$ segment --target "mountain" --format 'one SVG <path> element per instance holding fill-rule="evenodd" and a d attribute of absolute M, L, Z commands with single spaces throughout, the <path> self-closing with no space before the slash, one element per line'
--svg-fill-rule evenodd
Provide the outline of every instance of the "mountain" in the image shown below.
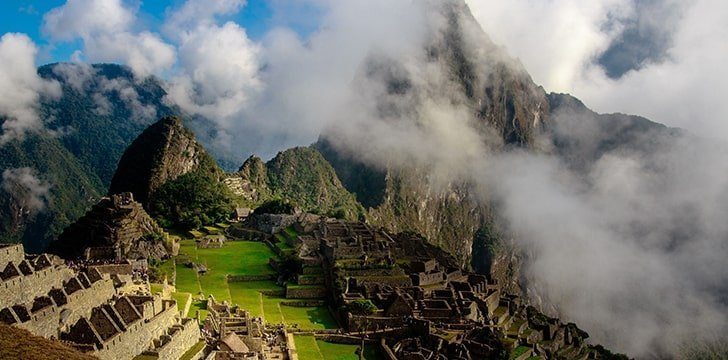
<path fill-rule="evenodd" d="M 43 99 L 38 110 L 49 131 L 41 133 L 28 133 L 23 141 L 13 141 L 0 148 L 0 172 L 28 168 L 40 182 L 48 185 L 49 189 L 43 209 L 30 212 L 22 210 L 24 200 L 0 187 L 0 232 L 3 242 L 24 242 L 29 251 L 40 251 L 67 226 L 77 219 L 107 191 L 120 159 L 125 150 L 142 131 L 161 117 L 181 113 L 203 142 L 210 144 L 214 135 L 214 130 L 209 120 L 196 116 L 186 115 L 176 107 L 168 105 L 165 99 L 164 82 L 154 77 L 138 79 L 128 67 L 115 64 L 83 64 L 58 63 L 41 66 L 37 71 L 42 78 L 59 82 L 62 92 L 58 99 Z M 227 167 L 232 169 L 231 162 L 221 158 Z M 0 125 L 4 120 L 0 116 Z"/>
<path fill-rule="evenodd" d="M 152 194 L 163 184 L 192 171 L 199 169 L 203 162 L 210 162 L 209 156 L 195 138 L 194 134 L 184 126 L 178 117 L 171 116 L 163 118 L 143 131 L 126 150 L 120 160 L 116 171 L 109 187 L 109 194 L 117 194 L 125 192 L 133 193 L 136 200 L 148 208 Z"/>
<path fill-rule="evenodd" d="M 425 46 L 426 60 L 413 70 L 403 60 L 371 55 L 363 65 L 364 69 L 354 83 L 372 83 L 385 90 L 376 96 L 375 116 L 388 121 L 408 121 L 409 113 L 417 117 L 429 103 L 442 103 L 466 109 L 470 114 L 469 125 L 478 131 L 478 140 L 495 152 L 518 148 L 534 153 L 554 154 L 576 170 L 585 171 L 603 154 L 614 150 L 655 152 L 679 132 L 643 118 L 619 114 L 601 115 L 594 113 L 576 99 L 568 95 L 547 93 L 531 79 L 524 67 L 488 38 L 462 0 L 428 2 L 431 12 L 442 17 Z M 400 231 L 416 231 L 454 255 L 459 261 L 495 278 L 514 292 L 522 291 L 520 252 L 513 244 L 499 218 L 497 206 L 474 198 L 480 191 L 467 181 L 439 184 L 426 163 L 406 165 L 372 161 L 349 144 L 358 141 L 356 133 L 342 136 L 340 132 L 323 132 L 315 146 L 331 164 L 344 185 L 367 209 L 368 220 L 373 224 Z M 444 73 L 445 81 L 437 77 L 423 79 L 422 73 Z"/>
<path fill-rule="evenodd" d="M 255 205 L 274 198 L 283 198 L 292 202 L 304 211 L 320 213 L 347 219 L 356 219 L 363 215 L 364 208 L 356 201 L 354 196 L 345 189 L 331 165 L 326 160 L 319 151 L 311 147 L 296 147 L 279 153 L 272 159 L 266 163 L 256 156 L 252 156 L 247 159 L 239 171 L 226 179 L 236 193 L 242 196 Z"/>
<path fill-rule="evenodd" d="M 24 206 L 28 196 L 18 196 L 18 191 L 8 191 L 19 187 L 4 181 L 0 194 L 0 235 L 5 242 L 23 242 L 29 251 L 40 251 L 67 226 L 78 218 L 105 193 L 121 154 L 136 136 L 159 114 L 166 114 L 174 110 L 163 104 L 164 92 L 159 81 L 153 77 L 137 82 L 129 68 L 113 64 L 83 65 L 59 63 L 42 66 L 37 70 L 41 78 L 58 81 L 63 91 L 59 99 L 41 101 L 39 112 L 49 132 L 27 134 L 24 140 L 14 140 L 0 148 L 0 173 L 26 170 L 49 189 L 43 198 L 43 207 L 30 211 Z"/>
<path fill-rule="evenodd" d="M 0 191 L 0 242 L 23 242 L 28 250 L 32 252 L 40 251 L 50 240 L 84 212 L 87 205 L 99 197 L 102 192 L 101 180 L 94 173 L 89 173 L 86 166 L 63 146 L 57 138 L 50 136 L 30 136 L 23 141 L 14 140 L 0 147 L 0 172 L 3 176 Z M 17 173 L 24 173 L 23 176 L 11 176 Z M 33 189 L 39 185 L 47 189 Z"/>
<path fill-rule="evenodd" d="M 45 79 L 54 80 L 61 84 L 62 95 L 58 100 L 44 102 L 41 106 L 42 117 L 53 119 L 47 126 L 52 130 L 60 132 L 58 139 L 63 145 L 95 174 L 101 179 L 104 188 L 108 187 L 120 157 L 127 147 L 147 126 L 161 117 L 177 113 L 176 109 L 166 105 L 163 99 L 166 93 L 160 80 L 153 77 L 142 79 L 136 78 L 130 68 L 114 64 L 100 64 L 90 65 L 59 63 L 42 66 L 38 70 L 39 75 Z"/>
<path fill-rule="evenodd" d="M 172 226 L 192 229 L 226 219 L 232 213 L 233 196 L 222 182 L 224 172 L 196 139 L 194 134 L 182 124 L 180 118 L 172 116 L 163 118 L 142 132 L 125 151 L 109 188 L 109 195 L 131 193 L 151 214 L 161 221 L 163 226 Z"/>

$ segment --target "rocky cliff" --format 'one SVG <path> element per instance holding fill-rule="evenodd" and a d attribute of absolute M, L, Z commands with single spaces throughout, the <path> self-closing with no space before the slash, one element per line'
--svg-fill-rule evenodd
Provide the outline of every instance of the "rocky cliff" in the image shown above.
<path fill-rule="evenodd" d="M 495 45 L 483 31 L 463 1 L 450 0 L 439 2 L 429 2 L 429 11 L 441 20 L 433 22 L 432 36 L 425 45 L 426 60 L 419 70 L 425 73 L 436 68 L 446 79 L 415 81 L 408 71 L 396 70 L 405 68 L 397 59 L 385 61 L 371 57 L 361 80 L 385 84 L 386 93 L 378 98 L 378 109 L 386 109 L 387 113 L 381 116 L 389 118 L 394 114 L 420 113 L 423 104 L 432 98 L 465 109 L 470 113 L 470 125 L 478 131 L 481 142 L 494 150 L 515 146 L 540 151 L 544 148 L 545 129 L 549 121 L 550 105 L 543 89 L 535 84 L 521 64 L 507 55 L 504 49 Z M 504 233 L 493 229 L 495 213 L 490 204 L 474 199 L 472 185 L 464 181 L 436 185 L 427 164 L 414 164 L 410 166 L 373 164 L 360 157 L 334 134 L 324 133 L 316 146 L 333 166 L 346 188 L 357 195 L 357 199 L 368 208 L 369 219 L 372 223 L 399 231 L 404 230 L 416 231 L 456 256 L 458 260 L 496 278 L 510 290 L 519 292 L 519 266 L 518 253 Z M 477 258 L 473 257 L 473 248 L 477 248 Z M 490 237 L 475 236 L 486 232 Z"/>
<path fill-rule="evenodd" d="M 82 257 L 96 259 L 109 259 L 113 260 L 147 258 L 162 259 L 174 254 L 174 247 L 164 230 L 151 218 L 139 203 L 135 201 L 131 193 L 123 193 L 104 198 L 76 222 L 67 228 L 51 246 L 51 251 L 67 258 L 75 258 Z"/>
<path fill-rule="evenodd" d="M 134 194 L 135 199 L 141 203 L 148 209 L 152 194 L 161 186 L 167 182 L 176 179 L 180 176 L 191 172 L 199 168 L 203 157 L 208 157 L 202 146 L 198 144 L 193 133 L 184 126 L 178 117 L 165 117 L 149 127 L 136 138 L 123 154 L 110 185 L 109 194 L 117 194 L 125 192 L 130 192 Z"/>
<path fill-rule="evenodd" d="M 109 194 L 128 192 L 132 193 L 150 214 L 156 218 L 163 227 L 175 227 L 185 230 L 194 229 L 228 219 L 233 209 L 233 195 L 222 182 L 224 173 L 217 163 L 196 140 L 194 134 L 184 126 L 178 117 L 166 117 L 146 129 L 131 145 L 123 155 L 109 190 Z"/>
<path fill-rule="evenodd" d="M 255 156 L 249 157 L 237 173 L 230 176 L 226 181 L 237 194 L 242 196 L 254 204 L 259 204 L 267 200 L 279 197 L 290 201 L 303 210 L 308 212 L 321 213 L 341 218 L 356 219 L 363 214 L 363 208 L 357 202 L 354 196 L 345 189 L 333 168 L 317 150 L 311 147 L 297 147 L 281 152 L 266 164 L 259 158 Z"/>

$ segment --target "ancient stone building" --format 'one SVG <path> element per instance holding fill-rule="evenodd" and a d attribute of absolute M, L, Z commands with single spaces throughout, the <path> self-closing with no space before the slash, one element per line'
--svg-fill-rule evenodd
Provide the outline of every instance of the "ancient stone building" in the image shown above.
<path fill-rule="evenodd" d="M 163 259 L 176 254 L 180 245 L 172 241 L 163 229 L 149 216 L 140 203 L 136 202 L 131 193 L 121 193 L 100 200 L 91 210 L 75 223 L 68 227 L 51 246 L 51 251 L 67 258 L 72 258 L 118 260 L 149 258 Z"/>
<path fill-rule="evenodd" d="M 388 235 L 386 231 L 374 229 L 365 224 L 349 223 L 330 219 L 321 222 L 312 235 L 319 243 L 318 253 L 325 269 L 326 283 L 333 292 L 334 308 L 341 309 L 337 315 L 350 333 L 368 332 L 370 337 L 378 337 L 386 359 L 476 359 L 508 357 L 523 360 L 533 356 L 543 359 L 577 359 L 600 358 L 600 349 L 584 343 L 588 335 L 573 324 L 564 324 L 524 304 L 519 296 L 506 294 L 494 279 L 460 269 L 452 256 L 413 234 Z M 366 313 L 361 313 L 362 303 L 371 303 Z M 307 254 L 312 258 L 318 254 Z"/>
<path fill-rule="evenodd" d="M 147 283 L 126 274 L 101 272 L 99 267 L 74 265 L 70 268 L 62 259 L 46 254 L 31 256 L 25 254 L 22 245 L 0 245 L 0 314 L 0 322 L 25 329 L 36 335 L 52 339 L 59 339 L 76 348 L 102 359 L 131 359 L 143 353 L 150 357 L 160 359 L 177 359 L 200 340 L 199 327 L 194 320 L 180 318 L 176 302 L 159 294 L 151 295 Z"/>

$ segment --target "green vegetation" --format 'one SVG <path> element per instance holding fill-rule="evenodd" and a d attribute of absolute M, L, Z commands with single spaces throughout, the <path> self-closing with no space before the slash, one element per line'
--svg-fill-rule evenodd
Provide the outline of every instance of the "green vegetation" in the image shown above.
<path fill-rule="evenodd" d="M 200 321 L 204 321 L 207 316 L 208 313 L 207 308 L 207 300 L 194 300 L 191 305 L 190 311 L 187 316 L 195 316 L 199 311 L 199 319 Z"/>
<path fill-rule="evenodd" d="M 377 306 L 370 301 L 372 300 L 366 299 L 359 299 L 361 300 L 356 300 L 347 305 L 347 310 L 355 315 L 360 315 L 364 316 L 373 314 L 378 310 Z"/>
<path fill-rule="evenodd" d="M 172 297 L 177 303 L 179 311 L 183 311 L 186 306 L 188 302 L 192 302 L 192 298 L 190 293 L 180 292 L 174 292 L 176 293 L 172 293 Z M 183 314 L 186 316 L 190 316 L 190 314 Z"/>
<path fill-rule="evenodd" d="M 517 358 L 521 356 L 525 353 L 531 350 L 531 348 L 524 346 L 519 346 L 512 350 L 509 356 L 509 359 L 512 360 Z"/>
<path fill-rule="evenodd" d="M 179 360 L 189 360 L 193 358 L 193 356 L 200 352 L 205 346 L 206 345 L 205 341 L 200 341 L 192 347 L 181 356 Z"/>
<path fill-rule="evenodd" d="M 256 208 L 256 212 L 260 213 L 269 214 L 293 214 L 295 210 L 295 205 L 291 204 L 290 201 L 279 198 L 275 198 L 264 202 Z"/>
<path fill-rule="evenodd" d="M 241 168 L 238 174 L 249 181 L 260 192 L 256 203 L 261 205 L 255 211 L 259 213 L 290 213 L 292 206 L 300 207 L 303 211 L 324 214 L 334 217 L 350 219 L 357 219 L 365 213 L 364 209 L 348 191 L 342 185 L 331 166 L 316 149 L 309 147 L 299 147 L 280 152 L 274 159 L 264 164 L 258 157 L 250 157 Z"/>
<path fill-rule="evenodd" d="M 190 293 L 193 297 L 213 295 L 217 301 L 229 301 L 240 306 L 255 316 L 262 316 L 269 323 L 295 325 L 302 329 L 328 329 L 337 327 L 336 322 L 325 306 L 299 307 L 282 305 L 282 302 L 291 301 L 283 296 L 285 290 L 270 280 L 233 282 L 228 281 L 227 275 L 274 275 L 274 270 L 268 265 L 268 260 L 276 255 L 262 242 L 237 241 L 225 243 L 222 248 L 197 248 L 194 239 L 185 239 L 180 242 L 180 253 L 176 260 L 176 285 L 178 293 Z M 201 310 L 201 319 L 206 316 L 206 303 L 197 300 L 192 303 L 188 316 L 194 316 L 196 310 Z M 207 267 L 206 273 L 200 275 L 188 264 L 192 263 L 201 264 Z"/>
<path fill-rule="evenodd" d="M 210 225 L 227 220 L 232 212 L 234 196 L 224 184 L 218 180 L 217 173 L 210 171 L 211 167 L 216 169 L 217 166 L 209 155 L 202 154 L 202 162 L 199 169 L 183 175 L 162 185 L 154 194 L 151 200 L 151 214 L 156 217 L 160 224 L 165 227 L 175 227 L 186 230 L 198 229 L 206 225 Z"/>
<path fill-rule="evenodd" d="M 28 251 L 40 251 L 67 226 L 84 214 L 86 210 L 104 191 L 102 183 L 98 177 L 87 170 L 86 165 L 82 163 L 63 147 L 58 138 L 39 135 L 30 135 L 23 141 L 13 140 L 0 147 L 0 176 L 6 171 L 22 168 L 31 169 L 15 171 L 27 171 L 49 187 L 48 194 L 43 200 L 43 211 L 33 211 L 27 216 L 19 216 L 17 209 L 28 207 L 23 202 L 28 189 L 21 184 L 6 183 L 0 190 L 0 242 L 24 242 Z"/>
<path fill-rule="evenodd" d="M 337 344 L 315 339 L 315 336 L 303 335 L 296 335 L 294 338 L 298 355 L 301 360 L 359 360 L 357 352 L 359 345 Z M 367 360 L 374 360 L 382 358 L 374 346 L 365 346 L 364 354 L 363 358 Z"/>

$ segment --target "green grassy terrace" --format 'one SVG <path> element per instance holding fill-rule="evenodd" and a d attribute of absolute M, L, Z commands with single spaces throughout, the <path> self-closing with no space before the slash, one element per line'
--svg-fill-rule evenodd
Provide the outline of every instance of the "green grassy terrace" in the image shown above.
<path fill-rule="evenodd" d="M 213 295 L 217 301 L 228 301 L 249 311 L 252 316 L 261 316 L 268 324 L 285 324 L 289 326 L 295 325 L 300 329 L 329 329 L 339 327 L 325 306 L 305 307 L 286 306 L 281 302 L 290 301 L 284 297 L 284 289 L 271 280 L 234 282 L 228 281 L 228 275 L 274 275 L 275 271 L 268 264 L 269 258 L 277 256 L 263 242 L 239 241 L 226 242 L 221 248 L 197 249 L 194 239 L 186 238 L 180 241 L 180 254 L 175 260 L 175 284 L 177 292 L 174 296 L 179 299 L 180 307 L 184 306 L 182 300 L 185 292 L 191 294 L 193 299 L 188 316 L 193 317 L 199 311 L 202 320 L 207 314 L 205 300 L 208 295 Z M 200 274 L 194 269 L 186 265 L 190 262 L 207 266 L 207 273 Z"/>

